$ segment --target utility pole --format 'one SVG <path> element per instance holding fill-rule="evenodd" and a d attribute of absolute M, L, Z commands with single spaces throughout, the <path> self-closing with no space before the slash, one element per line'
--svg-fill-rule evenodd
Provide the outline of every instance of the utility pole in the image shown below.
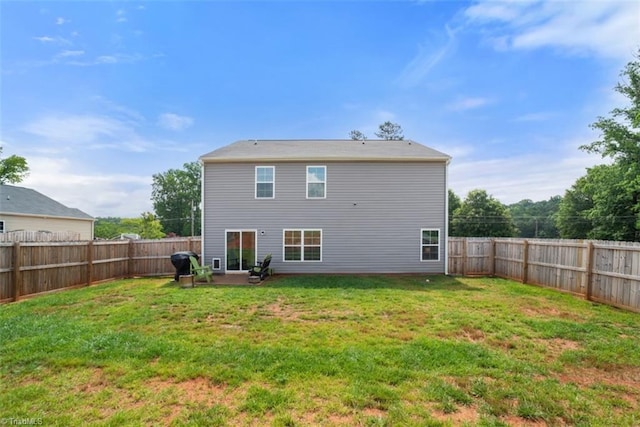
<path fill-rule="evenodd" d="M 191 221 L 191 235 L 193 238 L 194 234 L 194 207 L 193 200 L 191 200 L 191 215 L 190 213 Z"/>

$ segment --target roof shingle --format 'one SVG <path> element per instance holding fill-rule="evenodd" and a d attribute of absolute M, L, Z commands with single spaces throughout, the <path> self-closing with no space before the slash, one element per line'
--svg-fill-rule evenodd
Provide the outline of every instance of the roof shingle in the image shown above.
<path fill-rule="evenodd" d="M 0 213 L 10 214 L 39 215 L 57 217 L 84 219 L 94 219 L 91 216 L 75 208 L 70 208 L 34 190 L 27 188 L 3 184 L 0 187 Z"/>
<path fill-rule="evenodd" d="M 363 141 L 349 140 L 241 140 L 215 150 L 200 157 L 203 162 L 239 162 L 262 161 L 393 161 L 401 162 L 420 161 L 442 161 L 447 162 L 452 158 L 446 154 L 430 148 L 411 140 L 394 141 L 380 140 L 367 140 Z"/>

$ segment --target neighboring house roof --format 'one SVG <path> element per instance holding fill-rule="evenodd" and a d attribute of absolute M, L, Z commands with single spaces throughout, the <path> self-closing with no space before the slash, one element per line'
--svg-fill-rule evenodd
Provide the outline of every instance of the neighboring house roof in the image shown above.
<path fill-rule="evenodd" d="M 424 161 L 442 161 L 447 162 L 452 158 L 448 155 L 411 140 L 391 141 L 383 140 L 245 140 L 236 142 L 213 151 L 200 157 L 201 161 L 206 163 L 213 162 L 288 161 L 392 161 L 401 162 Z"/>
<path fill-rule="evenodd" d="M 68 207 L 34 190 L 27 188 L 2 184 L 0 187 L 0 213 L 9 214 L 17 214 L 43 216 L 58 217 L 93 220 L 93 217 L 77 209 Z"/>

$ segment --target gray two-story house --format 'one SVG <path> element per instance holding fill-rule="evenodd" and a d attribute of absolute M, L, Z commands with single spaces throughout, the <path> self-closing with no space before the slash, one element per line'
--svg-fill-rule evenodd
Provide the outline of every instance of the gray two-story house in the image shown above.
<path fill-rule="evenodd" d="M 346 140 L 249 140 L 236 142 L 199 157 L 203 166 L 202 184 L 203 261 L 222 273 L 244 272 L 267 254 L 272 254 L 272 267 L 278 273 L 447 273 L 447 169 L 450 156 L 412 141 Z"/>

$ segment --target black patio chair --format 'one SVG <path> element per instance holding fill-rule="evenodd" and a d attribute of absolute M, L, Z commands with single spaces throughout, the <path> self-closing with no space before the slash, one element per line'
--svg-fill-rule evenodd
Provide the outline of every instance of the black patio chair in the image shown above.
<path fill-rule="evenodd" d="M 257 265 L 250 267 L 249 272 L 249 277 L 256 277 L 256 276 L 260 277 L 260 280 L 264 280 L 267 276 L 271 274 L 271 270 L 269 267 L 271 261 L 272 255 L 268 253 L 262 261 L 257 263 Z"/>

